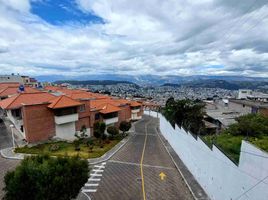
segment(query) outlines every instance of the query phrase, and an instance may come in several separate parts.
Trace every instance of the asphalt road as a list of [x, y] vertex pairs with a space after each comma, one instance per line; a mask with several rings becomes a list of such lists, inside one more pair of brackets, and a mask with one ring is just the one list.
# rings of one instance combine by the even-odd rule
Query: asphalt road
[[[18, 165], [20, 161], [16, 160], [6, 159], [0, 156], [0, 198], [1, 200], [4, 196], [4, 193], [2, 189], [3, 189], [4, 185], [4, 177], [7, 171], [13, 170]], [[12, 147], [12, 138], [11, 134], [3, 122], [0, 122], [0, 150], [5, 148]]]
[[[146, 200], [192, 200], [193, 198], [190, 192], [176, 168], [157, 134], [156, 127], [159, 125], [157, 119], [146, 116], [141, 121], [137, 123], [135, 127], [136, 131], [136, 135], [131, 138], [126, 145], [115, 154], [107, 163], [103, 163], [100, 165], [93, 166], [96, 173], [91, 174], [90, 180], [87, 183], [85, 195], [81, 195], [78, 199], [107, 200], [135, 200], [139, 199]], [[160, 173], [164, 174], [163, 180], [161, 180]]]
[[7, 147], [12, 147], [12, 137], [10, 132], [3, 122], [0, 122], [0, 149], [9, 148]]

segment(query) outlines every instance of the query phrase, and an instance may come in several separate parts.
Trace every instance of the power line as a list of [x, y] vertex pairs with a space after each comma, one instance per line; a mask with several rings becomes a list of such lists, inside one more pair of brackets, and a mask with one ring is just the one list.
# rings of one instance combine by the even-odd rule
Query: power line
[[[232, 26], [231, 30], [236, 30], [232, 28], [236, 28], [234, 27], [239, 23], [243, 22], [243, 16], [246, 16], [244, 15], [238, 19]], [[247, 14], [250, 10], [251, 12], [251, 9], [257, 1], [258, 0], [254, 0], [252, 4], [250, 4], [250, 5], [245, 12]], [[227, 33], [229, 32], [230, 33], [226, 35], [225, 40], [226, 41], [228, 37], [228, 40], [231, 34], [232, 33], [227, 30], [223, 35], [223, 36]], [[246, 21], [241, 25], [244, 25], [247, 20]]]

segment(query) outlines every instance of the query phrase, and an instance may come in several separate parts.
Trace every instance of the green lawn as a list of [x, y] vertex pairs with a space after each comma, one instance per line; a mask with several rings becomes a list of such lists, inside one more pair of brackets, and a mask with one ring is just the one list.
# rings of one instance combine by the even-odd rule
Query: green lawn
[[[45, 143], [46, 144], [41, 144], [31, 147], [27, 147], [16, 148], [15, 151], [16, 153], [37, 154], [47, 154], [53, 156], [78, 156], [85, 159], [94, 158], [100, 157], [112, 148], [119, 142], [120, 142], [122, 138], [118, 137], [113, 140], [109, 140], [108, 142], [104, 142], [104, 144], [103, 148], [101, 148], [98, 141], [94, 141], [94, 146], [92, 152], [90, 151], [89, 147], [85, 144], [81, 144], [80, 147], [80, 151], [76, 151], [75, 149], [75, 145], [72, 143], [70, 143], [62, 141]], [[51, 145], [55, 145], [55, 144], [59, 147], [58, 149], [54, 151], [50, 150], [51, 149]]]
[[[245, 136], [234, 136], [230, 134], [222, 134], [215, 136], [217, 135], [211, 136], [212, 135], [207, 136], [203, 136], [204, 140], [209, 144], [211, 145], [212, 143], [212, 141], [224, 151], [226, 155], [227, 155], [236, 162], [238, 163], [239, 160], [240, 150], [242, 139], [247, 139], [243, 137]], [[263, 150], [268, 152], [268, 136], [264, 136], [266, 135], [255, 138], [257, 137], [249, 137], [248, 140], [250, 142], [258, 147]]]

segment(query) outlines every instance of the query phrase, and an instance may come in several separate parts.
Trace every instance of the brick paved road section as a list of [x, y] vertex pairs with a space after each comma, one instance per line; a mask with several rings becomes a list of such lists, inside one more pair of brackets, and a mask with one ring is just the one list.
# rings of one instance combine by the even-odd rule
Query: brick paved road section
[[[89, 195], [92, 200], [138, 200], [143, 199], [141, 178], [140, 169], [140, 165], [141, 157], [147, 130], [147, 141], [144, 155], [143, 166], [146, 200], [192, 200], [193, 198], [189, 190], [183, 180], [180, 174], [175, 167], [175, 166], [157, 134], [156, 129], [158, 125], [158, 120], [147, 116], [144, 116], [142, 121], [136, 123], [135, 128], [136, 135], [131, 138], [126, 145], [115, 154], [107, 163], [100, 182], [96, 192], [89, 193]], [[161, 180], [159, 175], [162, 171], [166, 176], [164, 180]]]
[[2, 190], [4, 186], [4, 177], [7, 171], [15, 169], [15, 168], [19, 163], [21, 161], [17, 160], [5, 159], [0, 156], [0, 199], [2, 199], [4, 195], [4, 192]]

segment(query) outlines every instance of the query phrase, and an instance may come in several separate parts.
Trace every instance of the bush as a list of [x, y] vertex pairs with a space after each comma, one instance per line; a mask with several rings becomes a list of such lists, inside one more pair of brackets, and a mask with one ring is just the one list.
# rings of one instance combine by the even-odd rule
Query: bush
[[268, 119], [267, 117], [260, 114], [250, 114], [242, 116], [241, 116], [236, 119], [237, 123], [230, 125], [229, 128], [224, 131], [226, 133], [228, 133], [234, 135], [240, 135], [247, 136], [260, 137], [263, 135], [268, 135]]
[[118, 135], [119, 133], [119, 131], [117, 127], [113, 126], [109, 126], [107, 129], [107, 132], [112, 136], [111, 139], [113, 139], [115, 135]]
[[129, 131], [129, 130], [131, 127], [131, 123], [126, 121], [122, 121], [120, 124], [119, 128], [123, 133], [124, 135], [125, 133], [125, 132]]
[[87, 182], [88, 176], [88, 165], [87, 161], [79, 159], [78, 157], [72, 158], [54, 158], [46, 156], [34, 156], [25, 158], [17, 168], [13, 171], [6, 174], [4, 179], [5, 185], [4, 191], [6, 192], [4, 199], [9, 200], [68, 200], [76, 197], [78, 194], [82, 186]]

